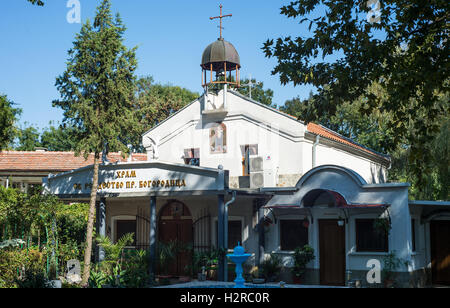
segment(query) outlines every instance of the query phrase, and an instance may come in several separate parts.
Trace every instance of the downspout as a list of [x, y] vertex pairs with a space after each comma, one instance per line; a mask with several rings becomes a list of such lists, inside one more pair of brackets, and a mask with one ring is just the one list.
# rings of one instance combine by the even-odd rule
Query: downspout
[[320, 135], [317, 135], [316, 138], [316, 140], [314, 144], [313, 143], [312, 156], [312, 168], [315, 168], [316, 166], [316, 162], [317, 148], [318, 144], [319, 146], [320, 140]]
[[[228, 251], [228, 207], [232, 205], [236, 200], [236, 191], [233, 191], [232, 194], [232, 199], [228, 202], [225, 205], [224, 225], [224, 238], [225, 236], [224, 242], [225, 250]], [[228, 282], [228, 266], [226, 261], [225, 260], [224, 277], [224, 281], [227, 282]]]

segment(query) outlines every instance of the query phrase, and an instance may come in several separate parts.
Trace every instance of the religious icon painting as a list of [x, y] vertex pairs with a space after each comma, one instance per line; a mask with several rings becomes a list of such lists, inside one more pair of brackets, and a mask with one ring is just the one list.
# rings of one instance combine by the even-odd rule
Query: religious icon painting
[[211, 153], [214, 154], [226, 153], [227, 151], [227, 130], [225, 124], [221, 124], [217, 123], [217, 125], [211, 128], [210, 129], [210, 145]]

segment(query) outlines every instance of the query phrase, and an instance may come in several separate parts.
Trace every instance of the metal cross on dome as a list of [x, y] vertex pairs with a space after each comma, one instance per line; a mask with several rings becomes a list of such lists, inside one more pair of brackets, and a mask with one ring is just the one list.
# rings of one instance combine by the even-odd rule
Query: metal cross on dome
[[222, 26], [222, 19], [226, 17], [232, 17], [232, 14], [224, 15], [222, 15], [222, 10], [223, 6], [224, 5], [220, 4], [220, 16], [212, 17], [210, 17], [210, 20], [219, 19], [220, 19], [220, 39], [222, 39], [222, 31], [224, 28]]

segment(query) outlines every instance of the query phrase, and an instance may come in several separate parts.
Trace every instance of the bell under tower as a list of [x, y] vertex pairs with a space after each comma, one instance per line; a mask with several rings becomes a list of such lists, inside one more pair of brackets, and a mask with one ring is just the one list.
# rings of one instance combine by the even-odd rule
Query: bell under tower
[[240, 58], [238, 53], [233, 45], [223, 39], [222, 34], [223, 27], [222, 26], [222, 19], [226, 17], [231, 17], [233, 14], [223, 15], [222, 12], [222, 5], [220, 5], [220, 15], [216, 17], [210, 17], [210, 20], [220, 19], [220, 37], [214, 42], [209, 45], [203, 52], [201, 65], [202, 69], [202, 86], [205, 90], [206, 93], [211, 85], [223, 85], [226, 92], [228, 86], [239, 88], [240, 86]]

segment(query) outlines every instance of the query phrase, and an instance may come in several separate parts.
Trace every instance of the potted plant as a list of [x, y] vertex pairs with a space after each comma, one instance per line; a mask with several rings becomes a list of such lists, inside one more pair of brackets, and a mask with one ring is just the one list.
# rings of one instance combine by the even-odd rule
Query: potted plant
[[274, 282], [279, 279], [278, 278], [279, 274], [281, 271], [283, 266], [281, 257], [276, 254], [272, 254], [261, 263], [261, 273], [268, 283], [269, 282]]
[[157, 252], [157, 257], [160, 275], [159, 274], [159, 279], [161, 280], [165, 280], [170, 278], [169, 273], [169, 266], [172, 261], [176, 258], [177, 253], [176, 251], [177, 243], [173, 241], [169, 241], [171, 242], [159, 242], [157, 246], [158, 247]]
[[206, 254], [206, 263], [207, 279], [210, 280], [216, 280], [217, 278], [217, 272], [219, 261], [219, 259], [225, 257], [226, 253], [224, 249], [214, 249], [208, 254]]
[[303, 278], [304, 275], [306, 271], [306, 265], [310, 262], [315, 259], [314, 253], [314, 249], [310, 246], [306, 245], [302, 247], [303, 248], [297, 247], [294, 251], [294, 256], [293, 254], [294, 264], [293, 270], [294, 278], [294, 282], [296, 283], [300, 283], [300, 279]]
[[251, 269], [250, 274], [252, 279], [252, 283], [255, 284], [263, 284], [265, 281], [264, 276], [263, 278], [262, 271], [256, 266]]
[[187, 269], [191, 274], [194, 278], [197, 277], [198, 281], [205, 281], [206, 279], [206, 254], [202, 252], [195, 252], [195, 250], [192, 254], [192, 264], [188, 266], [187, 265]]
[[396, 251], [391, 251], [388, 255], [384, 257], [383, 262], [383, 267], [382, 272], [384, 284], [385, 289], [386, 288], [391, 288], [395, 287], [396, 282], [395, 277], [396, 279], [396, 272], [401, 266], [403, 264], [408, 267], [409, 262], [396, 256]]

